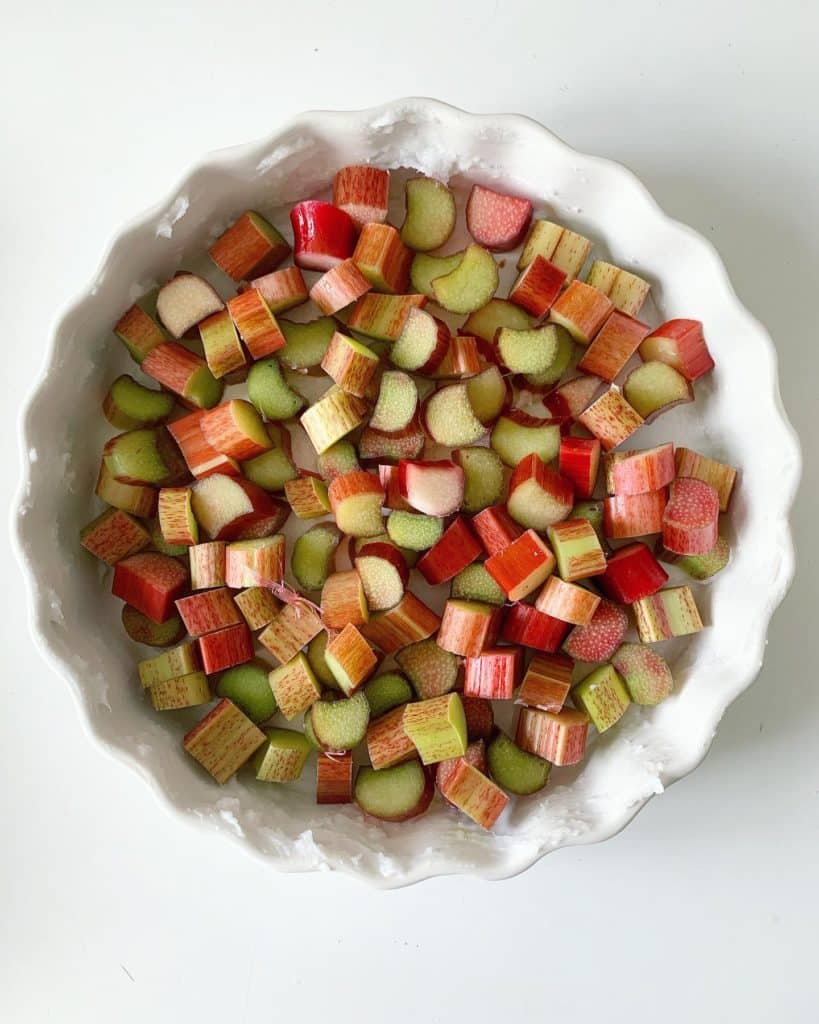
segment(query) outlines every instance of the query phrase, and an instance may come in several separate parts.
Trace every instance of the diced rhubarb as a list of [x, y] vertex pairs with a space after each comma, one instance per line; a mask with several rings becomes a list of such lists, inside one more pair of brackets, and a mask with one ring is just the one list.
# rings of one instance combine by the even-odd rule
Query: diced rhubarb
[[368, 607], [371, 612], [385, 610], [393, 607], [399, 602], [405, 591], [409, 578], [409, 571], [405, 558], [393, 544], [379, 541], [364, 543], [354, 558], [355, 567], [361, 578]]
[[600, 442], [595, 438], [579, 438], [568, 435], [560, 438], [559, 469], [561, 475], [571, 482], [576, 498], [591, 498], [595, 487], [599, 470], [601, 451]]
[[553, 654], [536, 654], [530, 663], [525, 675], [516, 699], [516, 703], [554, 713], [558, 712], [562, 709], [571, 688], [572, 673], [574, 665], [573, 659], [561, 653]]
[[564, 651], [577, 660], [589, 662], [606, 662], [614, 653], [622, 642], [628, 627], [628, 616], [622, 607], [607, 600], [601, 600], [589, 624], [575, 626], [564, 643]]
[[577, 417], [578, 421], [599, 439], [605, 451], [609, 451], [623, 442], [635, 432], [644, 422], [643, 418], [628, 402], [616, 387], [612, 387]]
[[209, 254], [215, 263], [236, 282], [274, 270], [290, 253], [290, 247], [278, 231], [256, 212], [248, 210], [232, 224], [210, 247]]
[[257, 630], [264, 628], [276, 617], [281, 608], [281, 604], [274, 596], [270, 590], [264, 587], [250, 587], [235, 595], [234, 599], [250, 629]]
[[218, 783], [223, 784], [246, 762], [265, 741], [265, 734], [228, 699], [223, 699], [209, 714], [186, 734], [183, 741], [184, 748]]
[[630, 373], [624, 382], [623, 391], [626, 400], [641, 417], [648, 423], [652, 422], [657, 416], [680, 404], [692, 402], [694, 397], [690, 382], [674, 368], [660, 361], [648, 361], [639, 366]]
[[257, 278], [250, 282], [250, 286], [260, 292], [270, 311], [276, 316], [308, 301], [308, 289], [300, 269], [294, 266], [281, 269]]
[[176, 613], [175, 602], [187, 589], [189, 581], [188, 571], [174, 558], [157, 552], [140, 552], [121, 560], [115, 565], [112, 586], [112, 593], [157, 623], [164, 622]]
[[478, 243], [488, 249], [498, 252], [507, 252], [516, 247], [522, 240], [528, 228], [532, 214], [532, 204], [529, 200], [501, 193], [477, 184], [472, 187], [466, 209], [466, 219], [469, 232]]
[[352, 165], [341, 168], [334, 177], [333, 204], [350, 216], [356, 227], [361, 229], [372, 222], [383, 223], [387, 218], [389, 198], [390, 171], [366, 165]]
[[333, 336], [321, 364], [322, 369], [346, 392], [361, 398], [367, 394], [369, 384], [378, 366], [378, 357], [366, 346], [337, 331]]
[[522, 653], [520, 647], [485, 647], [479, 655], [466, 658], [464, 668], [464, 695], [489, 699], [510, 699], [519, 681], [522, 662]]
[[660, 533], [663, 527], [663, 517], [666, 506], [666, 489], [638, 494], [606, 497], [603, 502], [603, 532], [608, 539], [628, 539]]
[[199, 652], [204, 671], [209, 675], [252, 660], [253, 654], [253, 639], [247, 624], [243, 622], [202, 636], [198, 640]]
[[484, 829], [491, 830], [507, 805], [509, 798], [504, 791], [476, 768], [461, 757], [457, 762], [452, 772], [448, 774], [440, 790], [445, 799], [464, 813]]
[[357, 267], [375, 291], [399, 295], [407, 292], [410, 285], [410, 270], [413, 260], [412, 251], [404, 245], [397, 230], [392, 225], [371, 222], [363, 226], [352, 258]]
[[548, 545], [530, 528], [509, 544], [493, 555], [484, 563], [487, 571], [503, 590], [510, 601], [520, 600], [538, 588], [554, 569], [556, 563], [554, 556]]
[[316, 800], [318, 805], [335, 804], [347, 804], [353, 802], [353, 782], [354, 766], [351, 752], [330, 754], [319, 752], [317, 756]]
[[696, 320], [674, 319], [663, 324], [646, 337], [640, 346], [640, 355], [646, 361], [659, 361], [670, 365], [690, 381], [694, 381], [710, 371], [715, 365], [707, 346], [703, 333], [702, 323]]
[[358, 443], [359, 454], [362, 460], [387, 460], [396, 461], [414, 459], [423, 452], [426, 441], [426, 436], [418, 414], [403, 429], [390, 432], [377, 430], [369, 426], [364, 429]]
[[268, 537], [237, 541], [227, 545], [225, 560], [225, 572], [227, 586], [236, 589], [254, 586], [272, 587], [284, 579], [285, 571], [285, 551], [286, 541], [283, 535], [278, 534]]
[[302, 470], [300, 476], [285, 483], [285, 497], [296, 516], [301, 519], [309, 519], [323, 517], [330, 509], [330, 504], [326, 482], [308, 471]]
[[672, 674], [668, 665], [663, 658], [650, 648], [640, 644], [627, 643], [623, 645], [613, 657], [612, 664], [622, 678], [633, 702], [645, 706], [653, 706], [662, 702], [672, 692], [674, 683]]
[[522, 749], [539, 756], [557, 766], [575, 765], [584, 759], [590, 718], [584, 712], [567, 707], [555, 713], [526, 707], [521, 709], [516, 734], [516, 742]]
[[323, 630], [323, 623], [314, 605], [304, 599], [294, 603], [286, 603], [278, 614], [258, 637], [259, 642], [282, 663], [288, 662], [306, 645]]
[[343, 210], [329, 203], [312, 200], [296, 203], [290, 210], [290, 218], [294, 236], [294, 261], [300, 268], [317, 271], [325, 271], [352, 256], [356, 239], [356, 227], [351, 217]]
[[174, 339], [181, 339], [193, 326], [224, 307], [224, 303], [210, 284], [197, 275], [182, 271], [161, 287], [157, 295], [156, 306], [158, 318]]
[[608, 664], [594, 670], [572, 689], [572, 698], [577, 708], [587, 714], [599, 733], [605, 732], [620, 720], [631, 702], [627, 689], [620, 675], [612, 665]]
[[717, 542], [720, 506], [719, 495], [715, 488], [701, 480], [679, 476], [671, 485], [670, 496], [662, 517], [662, 545], [670, 552], [683, 555], [702, 555], [711, 551]]
[[368, 621], [369, 616], [365, 595], [359, 574], [355, 569], [332, 573], [328, 578], [322, 590], [321, 601], [322, 617], [325, 625], [331, 629], [341, 629], [348, 624], [359, 625]]
[[361, 631], [366, 638], [386, 654], [392, 654], [404, 647], [421, 641], [430, 637], [438, 630], [441, 620], [434, 612], [410, 591], [407, 591], [396, 606], [386, 611], [374, 613], [366, 623], [362, 624]]
[[228, 311], [252, 358], [258, 360], [270, 355], [286, 346], [286, 339], [274, 315], [263, 296], [262, 291], [251, 288], [230, 300], [227, 305]]
[[649, 283], [637, 275], [604, 261], [594, 261], [587, 276], [587, 283], [601, 290], [610, 298], [616, 309], [629, 316], [636, 316], [642, 307], [650, 289]]
[[392, 510], [411, 510], [411, 505], [401, 496], [398, 465], [383, 464], [378, 466], [379, 479], [385, 494], [383, 506]]
[[241, 470], [236, 460], [218, 451], [206, 441], [202, 428], [201, 421], [207, 410], [202, 409], [191, 413], [167, 425], [167, 429], [178, 445], [192, 475], [198, 479], [217, 473], [232, 476], [240, 476]]
[[730, 545], [724, 538], [720, 537], [711, 551], [702, 555], [679, 555], [666, 551], [659, 542], [655, 553], [663, 562], [676, 565], [691, 578], [700, 581], [709, 579], [724, 569], [730, 561], [731, 553]]
[[483, 549], [463, 518], [459, 515], [446, 530], [440, 540], [425, 553], [416, 565], [418, 569], [430, 585], [438, 585], [451, 579], [483, 553]]
[[481, 698], [463, 696], [462, 700], [467, 726], [467, 732], [470, 743], [474, 740], [481, 739], [488, 739], [492, 733], [494, 726], [494, 713], [491, 701]]
[[406, 203], [406, 217], [401, 230], [401, 238], [408, 247], [416, 251], [426, 252], [440, 247], [446, 242], [453, 231], [456, 219], [455, 197], [444, 183], [431, 178], [416, 177], [408, 180], [405, 185]]
[[[474, 741], [470, 741], [464, 754], [460, 757], [442, 761], [437, 764], [435, 777], [436, 787], [440, 792], [451, 777], [459, 762], [463, 760], [485, 774], [486, 770], [486, 749], [483, 739], [478, 739]], [[467, 698], [467, 700], [477, 700], [474, 698]], [[463, 701], [465, 709], [467, 704]]]
[[427, 302], [427, 297], [423, 295], [387, 295], [370, 292], [361, 297], [355, 305], [347, 318], [347, 327], [366, 337], [381, 341], [395, 342], [400, 336], [405, 326], [410, 310], [417, 308], [423, 309]]
[[366, 404], [362, 399], [336, 387], [330, 389], [301, 415], [300, 420], [316, 452], [321, 454], [363, 423], [367, 410]]
[[213, 314], [198, 325], [199, 334], [208, 366], [214, 377], [219, 379], [246, 366], [245, 354], [237, 330], [228, 310], [224, 309]]
[[137, 363], [141, 363], [150, 351], [167, 340], [167, 335], [155, 320], [139, 306], [135, 304], [130, 307], [113, 328], [114, 332], [126, 347], [132, 357]]
[[127, 513], [119, 509], [109, 508], [84, 528], [80, 534], [80, 542], [89, 552], [109, 565], [113, 565], [125, 558], [140, 551], [149, 545], [151, 540], [149, 532], [138, 522]]
[[467, 746], [466, 722], [460, 696], [454, 692], [404, 705], [403, 728], [415, 746], [424, 765], [433, 764], [446, 759], [463, 755]]
[[511, 605], [506, 609], [500, 637], [509, 644], [519, 644], [549, 653], [557, 652], [570, 628], [569, 624], [543, 613], [531, 605], [519, 602]]
[[578, 370], [595, 375], [609, 382], [613, 382], [639, 348], [641, 343], [651, 330], [649, 326], [616, 309], [609, 316], [596, 336], [584, 353], [578, 364]]
[[540, 255], [536, 255], [533, 260], [521, 273], [509, 292], [509, 300], [524, 309], [536, 318], [543, 317], [557, 299], [566, 280], [566, 273]]
[[220, 588], [200, 592], [177, 600], [176, 608], [189, 634], [195, 638], [242, 622], [242, 618], [228, 588]]
[[653, 594], [660, 590], [669, 577], [645, 543], [636, 542], [621, 548], [609, 556], [605, 573], [596, 580], [600, 587], [609, 598], [622, 604], [630, 604], [642, 598]]
[[359, 630], [350, 622], [328, 642], [325, 651], [325, 661], [342, 691], [349, 697], [361, 686], [377, 667], [378, 658]]
[[517, 264], [519, 271], [529, 265], [537, 254], [549, 260], [566, 273], [569, 282], [579, 274], [592, 247], [591, 241], [576, 233], [560, 225], [540, 219], [534, 221]]
[[512, 519], [504, 505], [495, 505], [484, 509], [472, 518], [472, 528], [478, 536], [487, 554], [493, 556], [507, 547], [524, 532], [523, 528]]
[[452, 461], [446, 460], [420, 462], [401, 460], [399, 464], [399, 479], [402, 495], [414, 509], [432, 516], [445, 516], [457, 511], [462, 505], [465, 479], [463, 470]]
[[525, 457], [516, 467], [509, 482], [508, 510], [513, 519], [527, 528], [544, 531], [551, 525], [567, 518], [573, 505], [573, 488], [571, 482], [552, 469], [536, 453]]
[[703, 481], [716, 489], [719, 497], [720, 511], [727, 511], [736, 481], [737, 473], [736, 469], [728, 465], [684, 447], [678, 447], [675, 453], [676, 475], [680, 477], [692, 478]]
[[566, 328], [575, 340], [582, 345], [588, 345], [602, 327], [614, 308], [609, 298], [602, 292], [590, 285], [574, 280], [552, 306], [548, 316], [552, 321]]
[[209, 409], [218, 403], [223, 394], [223, 383], [213, 376], [205, 360], [200, 356], [175, 342], [163, 342], [152, 349], [146, 356], [141, 364], [144, 372], [159, 382], [162, 386], [180, 397], [189, 405], [204, 409]]
[[556, 558], [558, 571], [563, 580], [570, 582], [600, 575], [605, 571], [606, 561], [598, 536], [592, 525], [587, 519], [570, 519], [550, 526], [547, 532], [549, 541]]
[[674, 447], [672, 443], [667, 443], [654, 448], [637, 451], [617, 453], [611, 463], [611, 493], [618, 495], [631, 495], [660, 490], [672, 482], [675, 475]]
[[286, 719], [290, 720], [305, 711], [321, 698], [321, 688], [304, 654], [296, 653], [285, 663], [270, 672], [269, 683], [279, 710]]
[[310, 290], [310, 298], [326, 316], [336, 313], [355, 302], [370, 289], [370, 283], [351, 258], [340, 262], [326, 271]]
[[390, 361], [400, 369], [426, 375], [434, 372], [440, 365], [448, 350], [450, 342], [450, 332], [446, 323], [422, 309], [410, 308], [407, 312], [403, 326], [390, 351]]
[[257, 411], [249, 402], [239, 399], [232, 399], [206, 412], [200, 420], [200, 424], [205, 441], [217, 451], [231, 458], [241, 461], [248, 460], [270, 449], [271, 443], [269, 435]]
[[539, 611], [573, 625], [585, 625], [590, 622], [600, 602], [600, 597], [588, 590], [555, 576], [551, 576], [538, 596], [535, 606]]
[[701, 631], [704, 627], [692, 593], [688, 585], [663, 590], [639, 600], [632, 605], [639, 637], [643, 643], [653, 643], [676, 637], [688, 635]]
[[221, 541], [212, 541], [191, 546], [188, 551], [191, 577], [191, 590], [199, 590], [225, 586], [225, 578], [226, 566], [226, 543]]
[[214, 540], [231, 540], [268, 535], [276, 532], [290, 514], [288, 506], [270, 496], [261, 488], [249, 481], [217, 473], [200, 480], [193, 487], [192, 505], [197, 521], [208, 537]]
[[586, 375], [573, 378], [556, 387], [544, 397], [543, 403], [552, 416], [558, 419], [566, 417], [577, 419], [590, 405], [602, 386], [601, 378], [591, 375]]

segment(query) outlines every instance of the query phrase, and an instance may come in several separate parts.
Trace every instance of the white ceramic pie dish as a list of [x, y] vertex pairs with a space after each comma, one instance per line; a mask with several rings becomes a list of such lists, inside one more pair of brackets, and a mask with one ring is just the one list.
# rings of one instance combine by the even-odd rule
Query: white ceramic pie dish
[[[799, 446], [779, 399], [775, 350], [766, 330], [740, 305], [714, 247], [690, 229], [666, 217], [636, 178], [620, 165], [576, 152], [534, 121], [518, 116], [469, 114], [435, 101], [409, 98], [366, 111], [305, 113], [263, 141], [213, 154], [196, 166], [168, 199], [116, 233], [94, 279], [55, 324], [46, 369], [25, 406], [21, 427], [24, 470], [15, 531], [28, 583], [32, 633], [54, 668], [71, 682], [92, 735], [139, 770], [171, 808], [235, 837], [281, 870], [341, 870], [385, 888], [453, 872], [497, 879], [515, 874], [558, 846], [604, 840], [622, 828], [649, 799], [702, 761], [725, 709], [753, 681], [761, 665], [769, 619], [789, 586], [795, 568], [787, 515], [801, 474]], [[328, 186], [337, 167], [360, 162], [415, 169], [444, 179], [459, 175], [528, 195], [560, 221], [595, 240], [594, 253], [641, 272], [651, 281], [657, 317], [692, 316], [702, 320], [718, 368], [698, 389], [696, 405], [676, 409], [634, 438], [639, 447], [670, 438], [742, 467], [730, 528], [739, 541], [729, 568], [696, 594], [709, 627], [672, 656], [677, 690], [657, 709], [634, 709], [597, 743], [584, 765], [556, 773], [545, 793], [512, 803], [493, 834], [484, 833], [436, 801], [428, 814], [408, 824], [384, 825], [364, 818], [356, 808], [317, 808], [309, 788], [264, 787], [236, 779], [219, 789], [182, 753], [179, 722], [148, 712], [133, 681], [135, 648], [118, 625], [119, 603], [108, 598], [108, 578], [78, 546], [77, 530], [99, 510], [93, 491], [104, 427], [96, 407], [112, 378], [129, 365], [109, 329], [132, 300], [202, 251], [231, 218], [248, 207], [266, 210], [313, 194]]]

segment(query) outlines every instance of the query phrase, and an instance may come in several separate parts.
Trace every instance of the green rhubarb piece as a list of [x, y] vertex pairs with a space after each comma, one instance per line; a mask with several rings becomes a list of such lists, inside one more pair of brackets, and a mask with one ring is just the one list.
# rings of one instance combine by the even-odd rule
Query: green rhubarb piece
[[327, 632], [323, 630], [309, 642], [306, 654], [308, 662], [315, 676], [322, 686], [334, 690], [340, 691], [340, 687], [328, 665], [325, 658], [326, 647], [329, 639]]
[[463, 510], [473, 514], [501, 501], [504, 489], [504, 470], [501, 458], [493, 449], [485, 447], [467, 447], [455, 450], [452, 454], [452, 459], [464, 470], [465, 482]]
[[156, 292], [154, 291], [129, 308], [114, 327], [114, 333], [123, 343], [131, 356], [136, 362], [141, 364], [145, 358], [155, 347], [167, 341], [169, 337], [165, 330], [143, 306], [149, 306], [155, 311]]
[[332, 445], [325, 451], [317, 456], [317, 465], [319, 473], [329, 484], [335, 477], [359, 470], [360, 466], [355, 446], [349, 441], [341, 440]]
[[554, 359], [546, 370], [536, 373], [527, 373], [525, 377], [526, 383], [536, 389], [546, 389], [557, 383], [569, 367], [575, 350], [575, 343], [568, 331], [562, 325], [552, 324], [550, 326], [557, 339], [557, 348]]
[[476, 311], [485, 305], [493, 296], [498, 286], [498, 266], [492, 255], [485, 249], [474, 243], [466, 248], [461, 264], [448, 274], [433, 281], [432, 285], [436, 301], [445, 309], [456, 314], [468, 314]]
[[255, 723], [263, 722], [274, 715], [278, 707], [269, 684], [270, 666], [255, 658], [253, 661], [231, 668], [222, 673], [216, 686], [216, 694], [220, 697], [229, 699]]
[[568, 521], [547, 526], [548, 540], [556, 559], [558, 572], [562, 579], [569, 582], [592, 575], [599, 575], [601, 570], [605, 565], [605, 559], [600, 540], [591, 523], [586, 520], [576, 523]]
[[597, 534], [602, 547], [604, 545], [603, 522], [603, 501], [583, 501], [575, 504], [568, 519], [585, 519], [591, 524]]
[[477, 337], [492, 344], [499, 329], [505, 327], [517, 330], [526, 330], [532, 327], [534, 321], [532, 317], [522, 309], [507, 300], [493, 298], [482, 307], [471, 314], [459, 332], [465, 335]]
[[368, 425], [374, 429], [391, 432], [402, 430], [409, 424], [415, 414], [418, 404], [418, 392], [415, 382], [408, 374], [398, 370], [384, 372], [380, 381], [378, 398]]
[[406, 705], [402, 722], [405, 733], [415, 746], [423, 763], [427, 765], [464, 755], [468, 743], [466, 718], [460, 696], [456, 692], [430, 698]]
[[266, 430], [272, 446], [268, 451], [242, 463], [242, 472], [244, 476], [264, 489], [273, 492], [281, 491], [286, 483], [298, 477], [299, 472], [292, 459], [290, 452], [290, 437], [285, 427], [278, 423], [266, 423]]
[[103, 450], [103, 458], [107, 469], [116, 480], [126, 483], [165, 486], [178, 483], [189, 477], [187, 467], [176, 445], [164, 428], [142, 428], [120, 434], [108, 441]]
[[199, 664], [196, 645], [193, 641], [188, 641], [168, 650], [150, 659], [143, 660], [138, 663], [138, 672], [142, 686], [146, 688], [160, 682], [190, 674], [199, 669]]
[[708, 553], [701, 555], [671, 555], [663, 551], [660, 554], [661, 559], [677, 566], [693, 579], [699, 581], [703, 581], [711, 578], [722, 570], [729, 562], [731, 553], [729, 544], [724, 538], [719, 537], [713, 549]]
[[489, 773], [498, 785], [508, 792], [518, 795], [530, 795], [544, 788], [548, 780], [551, 767], [549, 762], [531, 753], [524, 751], [506, 735], [498, 731], [487, 746], [487, 765]]
[[623, 391], [624, 398], [640, 416], [647, 420], [655, 414], [681, 402], [693, 401], [693, 394], [690, 384], [677, 370], [663, 362], [650, 361], [644, 363], [630, 373], [624, 384]]
[[369, 705], [370, 719], [375, 719], [389, 711], [412, 700], [414, 696], [412, 688], [406, 679], [400, 673], [388, 672], [375, 677], [366, 684], [362, 692], [366, 698]]
[[334, 317], [325, 316], [306, 323], [298, 323], [285, 319], [279, 319], [278, 323], [286, 340], [286, 344], [276, 355], [283, 365], [293, 370], [303, 370], [319, 366], [325, 355], [333, 335], [338, 327]]
[[414, 551], [423, 551], [433, 546], [441, 537], [443, 533], [443, 519], [420, 513], [413, 513], [400, 510], [390, 512], [386, 522], [388, 536], [397, 546]]
[[439, 389], [427, 400], [424, 411], [424, 422], [427, 431], [434, 441], [449, 448], [472, 444], [483, 436], [487, 429], [476, 415], [471, 403], [467, 383], [448, 384]]
[[337, 700], [320, 700], [313, 704], [310, 710], [311, 725], [316, 739], [324, 750], [340, 752], [351, 750], [364, 740], [370, 716], [369, 704], [364, 693], [358, 692], [348, 698]]
[[484, 563], [473, 563], [459, 572], [452, 580], [450, 597], [453, 599], [471, 601], [499, 606], [503, 605], [507, 599], [505, 593], [486, 569]]
[[544, 421], [531, 425], [522, 424], [507, 416], [500, 416], [493, 427], [489, 443], [507, 466], [515, 467], [527, 456], [534, 453], [547, 463], [556, 458], [559, 452], [560, 442], [560, 424]]
[[112, 384], [103, 402], [103, 413], [110, 424], [121, 431], [157, 425], [167, 419], [173, 411], [175, 403], [174, 396], [167, 392], [151, 389], [137, 382], [129, 375], [121, 375]]
[[653, 643], [672, 638], [697, 633], [704, 628], [693, 594], [689, 586], [680, 586], [662, 590], [653, 595], [639, 599], [632, 605], [639, 638], [643, 643]]
[[295, 781], [300, 777], [307, 759], [311, 751], [310, 743], [303, 734], [293, 730], [282, 728], [274, 728], [266, 731], [266, 740], [253, 757], [253, 767], [258, 781], [284, 783]]
[[628, 691], [622, 678], [612, 665], [605, 665], [595, 670], [572, 689], [571, 694], [575, 706], [587, 714], [600, 734], [613, 726], [623, 716], [631, 701]]
[[612, 664], [622, 678], [633, 702], [640, 705], [653, 706], [658, 704], [669, 696], [673, 688], [673, 676], [667, 663], [660, 655], [642, 644], [624, 643], [612, 658]]
[[164, 554], [174, 557], [178, 557], [187, 556], [189, 549], [189, 545], [168, 544], [164, 539], [158, 519], [151, 520], [149, 527], [152, 547]]
[[205, 409], [213, 408], [221, 401], [224, 390], [224, 381], [214, 377], [208, 366], [204, 364], [193, 371], [186, 383], [182, 397], [198, 408]]
[[296, 415], [305, 406], [305, 399], [291, 388], [285, 379], [278, 361], [275, 357], [269, 357], [252, 364], [247, 379], [248, 397], [259, 413], [269, 420], [286, 420]]
[[432, 280], [449, 274], [459, 266], [463, 258], [464, 251], [462, 250], [451, 255], [445, 256], [431, 256], [424, 253], [416, 253], [411, 266], [411, 281], [413, 293], [422, 294], [434, 300], [435, 296], [432, 286]]
[[396, 653], [395, 659], [399, 667], [409, 680], [419, 698], [424, 699], [437, 697], [453, 690], [457, 682], [459, 662], [456, 656], [440, 647], [434, 639], [427, 639], [405, 647]]
[[423, 768], [416, 759], [387, 768], [376, 770], [368, 766], [360, 768], [356, 777], [354, 793], [356, 803], [370, 816], [387, 821], [403, 821], [422, 813], [428, 806], [429, 784]]
[[467, 381], [467, 392], [470, 404], [474, 413], [483, 424], [487, 425], [493, 422], [501, 412], [511, 395], [507, 387], [506, 380], [496, 365], [491, 364], [478, 374]]
[[511, 372], [525, 374], [537, 374], [547, 372], [556, 360], [559, 348], [557, 328], [553, 324], [525, 330], [517, 330], [505, 327], [500, 329], [496, 340], [496, 344], [501, 361]]
[[316, 591], [321, 589], [332, 571], [334, 556], [342, 535], [337, 527], [330, 523], [323, 523], [312, 527], [299, 537], [294, 544], [291, 560], [291, 572], [303, 590]]
[[401, 238], [404, 244], [415, 251], [426, 252], [440, 247], [448, 240], [454, 228], [456, 219], [456, 209], [454, 195], [446, 185], [432, 178], [416, 177], [406, 181], [406, 217], [401, 230]]
[[212, 696], [206, 674], [200, 670], [183, 676], [176, 677], [156, 683], [147, 688], [147, 693], [153, 707], [156, 711], [173, 710], [197, 706], [208, 703], [212, 700]]
[[156, 623], [132, 606], [125, 604], [122, 609], [122, 624], [129, 637], [136, 642], [155, 647], [162, 648], [169, 647], [180, 642], [187, 632], [180, 618], [176, 615], [172, 616], [163, 623]]
[[312, 724], [311, 709], [308, 708], [304, 713], [303, 722], [304, 734], [312, 749], [319, 751], [322, 749], [320, 744], [315, 734]]

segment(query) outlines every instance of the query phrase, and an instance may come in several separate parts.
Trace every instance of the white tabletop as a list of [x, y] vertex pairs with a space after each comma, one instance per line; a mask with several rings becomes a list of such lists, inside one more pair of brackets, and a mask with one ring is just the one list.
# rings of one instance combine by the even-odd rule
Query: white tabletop
[[374, 892], [340, 876], [278, 876], [226, 839], [169, 817], [137, 776], [92, 745], [68, 689], [40, 659], [27, 633], [18, 569], [4, 546], [0, 822], [0, 1018], [15, 1023], [314, 1020], [390, 1022], [513, 1021], [816, 1022], [819, 988], [816, 954], [819, 830], [816, 537], [817, 272], [819, 261], [816, 5], [800, 0], [594, 2], [542, 0], [397, 4], [257, 2], [181, 5], [167, 3], [35, 2], [3, 5], [0, 257], [6, 399], [0, 406], [4, 501], [9, 503], [18, 478], [15, 407], [42, 362], [49, 325], [58, 309], [88, 280], [114, 227], [162, 196], [204, 151], [261, 136], [286, 115], [314, 107], [359, 107], [404, 94], [424, 94], [478, 111], [520, 111], [541, 120], [573, 145], [628, 163], [670, 213], [698, 228], [719, 247], [740, 296], [778, 340], [784, 401], [807, 444], [807, 473], [794, 518], [804, 569], [771, 628], [767, 663], [757, 683], [727, 714], [706, 764], [648, 807], [621, 836], [601, 846], [558, 852], [518, 879], [496, 884], [450, 878], [391, 893]]

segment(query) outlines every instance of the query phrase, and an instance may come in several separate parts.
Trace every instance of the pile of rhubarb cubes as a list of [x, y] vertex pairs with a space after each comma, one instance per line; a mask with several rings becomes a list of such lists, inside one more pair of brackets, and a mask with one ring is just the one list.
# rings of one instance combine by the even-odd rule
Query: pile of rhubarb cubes
[[[510, 800], [543, 790], [553, 766], [575, 765], [584, 758], [590, 724], [602, 734], [634, 705], [655, 705], [672, 693], [673, 676], [655, 644], [703, 629], [691, 582], [709, 579], [727, 564], [730, 549], [719, 528], [735, 484], [733, 467], [673, 443], [637, 448], [640, 427], [693, 395], [693, 384], [714, 367], [699, 321], [678, 318], [654, 327], [639, 318], [650, 284], [630, 271], [597, 259], [582, 277], [593, 243], [570, 229], [534, 216], [531, 201], [475, 184], [464, 211], [471, 243], [447, 253], [457, 216], [455, 195], [445, 183], [421, 176], [405, 181], [405, 215], [401, 228], [388, 224], [389, 171], [350, 165], [335, 175], [333, 202], [303, 200], [291, 209], [292, 243], [256, 211], [244, 212], [210, 247], [217, 287], [193, 272], [181, 272], [126, 312], [113, 329], [140, 371], [112, 382], [102, 412], [118, 433], [105, 444], [95, 493], [108, 507], [81, 532], [82, 545], [113, 569], [112, 593], [123, 601], [122, 624], [132, 640], [161, 650], [137, 664], [145, 700], [161, 713], [212, 705], [183, 736], [184, 750], [220, 784], [242, 769], [262, 783], [292, 783], [315, 753], [316, 800], [321, 804], [357, 803], [372, 818], [402, 822], [425, 812], [435, 794], [489, 830]], [[519, 250], [517, 281], [499, 298], [499, 254]], [[496, 726], [497, 701], [518, 705], [514, 736]], [[292, 436], [302, 430], [315, 454], [308, 467], [294, 463]], [[327, 388], [310, 404], [299, 389], [306, 375], [326, 379]], [[291, 549], [281, 529], [291, 515], [304, 524]], [[224, 398], [224, 385], [241, 386], [240, 397]], [[684, 584], [669, 586], [668, 564]], [[298, 321], [282, 316], [300, 306]]]

